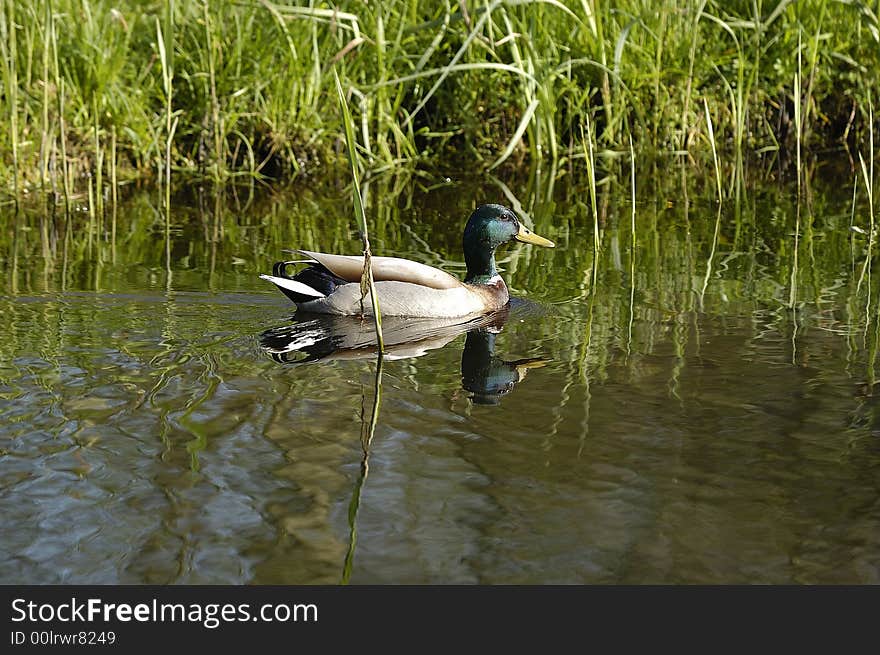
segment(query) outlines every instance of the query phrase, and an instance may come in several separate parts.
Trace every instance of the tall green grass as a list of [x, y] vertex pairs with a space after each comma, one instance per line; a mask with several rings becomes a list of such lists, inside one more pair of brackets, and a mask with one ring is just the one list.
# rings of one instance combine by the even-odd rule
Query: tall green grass
[[[5, 108], [0, 126], [0, 169], [11, 197], [39, 184], [83, 194], [76, 181], [91, 173], [99, 207], [107, 196], [107, 145], [116, 134], [118, 179], [172, 169], [220, 182], [236, 175], [279, 177], [323, 171], [337, 162], [341, 127], [330, 70], [335, 68], [352, 99], [352, 112], [365, 162], [374, 171], [408, 164], [489, 169], [549, 161], [562, 172], [567, 159], [583, 156], [577, 146], [581, 128], [591, 118], [600, 156], [625, 155], [630, 135], [640, 155], [687, 156], [711, 166], [702, 101], [709, 105], [722, 158], [735, 162], [776, 155], [785, 163], [795, 144], [792, 115], [798, 111], [804, 148], [818, 151], [842, 142], [858, 150], [869, 128], [868, 99], [880, 67], [880, 23], [877, 2], [830, 0], [725, 2], [721, 0], [640, 1], [546, 0], [327, 2], [312, 0], [297, 2], [196, 0], [192, 2], [116, 0], [4, 0], [0, 14], [0, 68]], [[172, 142], [168, 116], [173, 113], [179, 122]]]

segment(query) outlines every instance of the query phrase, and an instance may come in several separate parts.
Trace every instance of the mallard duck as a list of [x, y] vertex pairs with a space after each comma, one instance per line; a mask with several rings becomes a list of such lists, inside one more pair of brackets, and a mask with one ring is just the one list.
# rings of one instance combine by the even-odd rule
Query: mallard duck
[[[438, 318], [466, 316], [498, 310], [507, 305], [509, 298], [507, 286], [497, 271], [494, 256], [497, 247], [513, 240], [545, 247], [555, 247], [553, 242], [535, 234], [522, 225], [511, 210], [501, 205], [487, 204], [479, 207], [470, 215], [464, 230], [462, 243], [467, 270], [464, 282], [442, 270], [406, 259], [390, 257], [371, 257], [371, 267], [382, 315]], [[328, 314], [353, 315], [372, 312], [371, 303], [366, 300], [362, 301], [360, 282], [364, 261], [363, 256], [348, 256], [296, 250], [307, 259], [275, 263], [272, 274], [259, 276], [274, 284], [303, 311]], [[287, 266], [307, 262], [307, 267], [292, 276], [286, 274]]]

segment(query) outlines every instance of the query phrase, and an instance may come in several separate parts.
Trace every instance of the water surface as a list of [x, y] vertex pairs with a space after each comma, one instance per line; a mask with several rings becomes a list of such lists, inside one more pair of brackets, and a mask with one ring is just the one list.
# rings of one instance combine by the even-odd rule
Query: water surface
[[295, 331], [292, 304], [258, 277], [287, 246], [355, 253], [360, 244], [343, 185], [301, 185], [286, 193], [201, 190], [178, 198], [173, 208], [170, 259], [166, 259], [160, 194], [130, 191], [113, 218], [27, 207], [3, 217], [13, 227], [2, 238], [3, 285], [0, 300], [0, 582], [11, 583], [875, 583], [880, 581], [880, 439], [874, 369], [878, 332], [878, 283], [867, 248], [868, 211], [858, 199], [853, 213], [851, 184], [818, 176], [799, 204], [791, 185], [751, 182], [717, 209], [709, 182], [691, 180], [687, 170], [640, 181], [634, 244], [626, 178], [602, 187], [600, 252], [594, 259], [592, 223], [584, 187], [534, 177], [521, 181], [380, 179], [366, 188], [374, 252], [413, 258], [461, 274], [460, 233], [468, 211], [479, 202], [517, 203], [538, 232], [558, 242], [555, 251], [515, 247], [502, 256], [505, 277], [519, 301], [497, 324], [455, 331], [382, 364], [382, 400], [364, 471], [364, 435], [373, 401], [376, 363], [369, 351], [296, 364], [267, 351], [265, 334]]

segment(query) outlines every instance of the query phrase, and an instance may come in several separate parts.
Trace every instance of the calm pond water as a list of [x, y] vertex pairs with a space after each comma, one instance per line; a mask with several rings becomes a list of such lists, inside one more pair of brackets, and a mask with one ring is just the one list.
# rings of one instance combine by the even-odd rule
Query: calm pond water
[[[472, 206], [486, 202], [514, 204], [557, 249], [512, 248], [500, 260], [516, 300], [507, 313], [470, 326], [418, 326], [389, 320], [388, 332], [402, 343], [418, 332], [419, 344], [400, 343], [381, 367], [381, 399], [365, 461], [377, 365], [369, 350], [334, 351], [327, 345], [362, 346], [370, 333], [359, 321], [311, 321], [259, 277], [289, 246], [356, 254], [360, 245], [344, 184], [301, 184], [284, 193], [196, 190], [175, 200], [167, 261], [159, 190], [128, 191], [116, 214], [93, 220], [78, 204], [72, 218], [28, 207], [3, 216], [0, 331], [0, 583], [880, 583], [880, 404], [874, 392], [880, 282], [866, 251], [868, 214], [862, 189], [852, 210], [853, 177], [815, 173], [799, 204], [792, 185], [748, 180], [717, 212], [711, 178], [694, 180], [686, 169], [640, 176], [634, 245], [626, 175], [600, 187], [601, 249], [594, 260], [592, 220], [584, 187], [535, 175], [525, 180], [380, 178], [366, 188], [374, 253], [410, 257], [461, 274], [460, 231]], [[285, 353], [285, 344], [314, 341], [308, 353]]]

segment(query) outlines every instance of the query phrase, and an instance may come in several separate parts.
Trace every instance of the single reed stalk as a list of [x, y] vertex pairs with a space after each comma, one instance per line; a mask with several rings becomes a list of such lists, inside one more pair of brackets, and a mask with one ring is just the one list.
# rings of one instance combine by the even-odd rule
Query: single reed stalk
[[865, 259], [857, 286], [856, 292], [858, 293], [863, 282], [871, 257], [871, 253], [874, 236], [873, 215], [873, 203], [872, 182], [869, 170], [860, 151], [858, 154], [860, 162], [863, 180], [866, 190], [868, 200], [869, 212], [868, 251]]
[[88, 256], [91, 260], [93, 249], [93, 245], [94, 233], [96, 226], [95, 204], [93, 182], [94, 178], [89, 174], [87, 181], [87, 194], [89, 218], [87, 245]]
[[171, 268], [171, 235], [170, 231], [171, 223], [171, 151], [173, 139], [178, 123], [178, 118], [175, 117], [167, 135], [165, 154], [165, 194], [164, 198], [165, 220], [165, 239], [166, 261], [166, 271], [170, 282]]
[[797, 280], [799, 268], [799, 246], [800, 218], [800, 202], [796, 202], [796, 218], [794, 234], [794, 245], [790, 278], [789, 309], [795, 310], [797, 301]]
[[[65, 212], [69, 217], [70, 209], [70, 202], [72, 193], [69, 166], [67, 159], [66, 138], [64, 114], [64, 100], [65, 92], [64, 80], [60, 78], [59, 83], [58, 101], [61, 159], [64, 201], [65, 203]], [[56, 69], [56, 79], [58, 76]]]
[[52, 16], [50, 0], [45, 0], [46, 14], [43, 34], [42, 55], [42, 101], [41, 105], [42, 115], [42, 129], [40, 153], [40, 173], [41, 189], [45, 194], [47, 184], [48, 172], [51, 147], [49, 129], [49, 58], [51, 47]]
[[874, 229], [874, 204], [873, 200], [874, 180], [874, 128], [873, 105], [869, 97], [869, 157], [867, 169], [860, 153], [859, 154], [867, 192], [869, 204], [869, 222], [871, 234], [873, 235]]
[[21, 216], [16, 205], [13, 215], [12, 232], [12, 246], [11, 267], [8, 274], [8, 278], [9, 287], [13, 295], [18, 295], [19, 261], [19, 240], [21, 237], [21, 231], [19, 223], [21, 219]]
[[704, 96], [704, 106], [707, 123], [708, 134], [713, 156], [714, 167], [716, 176], [716, 182], [718, 201], [720, 204], [723, 198], [722, 189], [722, 183], [720, 163], [718, 157], [715, 138], [713, 125], [706, 98]]
[[98, 113], [97, 93], [93, 100], [94, 134], [95, 162], [95, 191], [96, 211], [100, 224], [101, 230], [103, 230], [103, 215], [104, 211], [103, 202], [103, 165], [104, 155], [100, 140]]
[[66, 217], [69, 218], [72, 192], [71, 178], [67, 158], [67, 144], [65, 124], [65, 83], [60, 73], [58, 46], [54, 17], [50, 0], [47, 8], [49, 20], [48, 30], [50, 34], [54, 81], [56, 91], [59, 126], [59, 136], [61, 153], [62, 187]]
[[591, 207], [593, 218], [593, 251], [590, 278], [591, 278], [587, 318], [579, 356], [579, 368], [586, 395], [582, 439], [588, 434], [590, 396], [589, 387], [588, 359], [591, 341], [594, 308], [598, 287], [598, 274], [600, 239], [595, 177], [595, 164], [593, 146], [593, 132], [588, 112], [586, 116], [587, 128], [586, 136], [581, 126], [581, 137], [588, 173]]
[[[858, 294], [866, 275], [870, 276], [870, 267], [872, 258], [872, 252], [875, 232], [874, 225], [874, 213], [873, 190], [874, 186], [873, 165], [874, 138], [873, 131], [873, 107], [869, 103], [869, 163], [866, 163], [860, 151], [859, 158], [863, 180], [866, 190], [868, 201], [869, 225], [867, 251], [863, 266], [857, 286], [856, 293]], [[865, 331], [867, 332], [870, 314], [871, 291], [866, 294], [867, 298], [865, 312], [866, 320]], [[870, 290], [870, 277], [868, 286]]]
[[220, 108], [217, 92], [214, 52], [215, 45], [212, 37], [209, 7], [209, 0], [204, 0], [203, 4], [205, 28], [205, 35], [208, 52], [209, 76], [209, 86], [211, 102], [212, 126], [214, 145], [214, 160], [213, 170], [215, 183], [219, 181], [225, 176], [224, 164], [225, 160], [223, 153]]
[[631, 166], [631, 234], [630, 279], [629, 316], [628, 327], [627, 356], [630, 354], [634, 316], [634, 300], [636, 256], [637, 239], [636, 226], [636, 174], [634, 150], [631, 133], [629, 137], [630, 160]]
[[64, 235], [62, 251], [62, 265], [61, 288], [62, 292], [67, 291], [67, 277], [70, 244], [71, 238], [70, 234], [71, 230], [71, 220], [69, 211], [65, 211], [64, 222]]
[[802, 118], [801, 95], [801, 68], [802, 64], [800, 31], [798, 37], [798, 69], [795, 74], [793, 87], [794, 101], [794, 116], [796, 135], [796, 163], [798, 203], [800, 199], [802, 171], [802, 156], [801, 152], [802, 134]]
[[7, 103], [9, 108], [10, 135], [13, 165], [13, 189], [15, 206], [18, 207], [19, 187], [19, 154], [18, 131], [18, 88], [19, 84], [17, 66], [17, 42], [14, 7], [16, 3], [4, 1], [0, 15], [0, 20], [2, 47], [2, 54], [4, 61], [6, 87], [5, 91]]
[[173, 0], [169, 0], [167, 8], [166, 23], [166, 35], [170, 42], [166, 44], [158, 17], [156, 18], [157, 42], [159, 47], [164, 89], [166, 101], [165, 106], [165, 114], [166, 136], [164, 165], [165, 169], [164, 200], [165, 229], [166, 278], [169, 291], [171, 282], [171, 236], [170, 232], [171, 216], [171, 155], [173, 138], [178, 122], [177, 116], [172, 119], [173, 69], [172, 58], [174, 45], [173, 40]]
[[718, 198], [718, 206], [712, 244], [710, 254], [707, 260], [706, 271], [699, 297], [701, 310], [703, 309], [705, 293], [707, 289], [712, 270], [712, 266], [717, 246], [720, 231], [721, 215], [723, 200], [721, 170], [717, 150], [712, 120], [707, 101], [704, 96], [704, 107], [707, 124], [708, 135], [712, 151], [716, 178], [716, 190]]
[[855, 232], [864, 233], [863, 229], [855, 227], [855, 215], [857, 199], [858, 176], [857, 172], [854, 177], [852, 202], [851, 206], [850, 227], [850, 246], [851, 268], [851, 274], [854, 278], [855, 272]]
[[[801, 64], [800, 33], [799, 31], [798, 50], [798, 69], [794, 76], [793, 94], [794, 98], [794, 115], [796, 143], [796, 172], [797, 176], [796, 219], [794, 233], [794, 246], [790, 279], [789, 308], [793, 310], [796, 308], [797, 296], [797, 280], [799, 264], [800, 208], [801, 204], [802, 172], [801, 144], [802, 136], [802, 115], [800, 86], [801, 78]], [[795, 321], [795, 331], [797, 326]]]
[[361, 307], [363, 313], [363, 300], [367, 293], [370, 293], [380, 361], [384, 353], [384, 341], [382, 331], [380, 308], [371, 267], [371, 251], [369, 241], [368, 226], [360, 189], [357, 153], [354, 132], [353, 122], [339, 78], [334, 67], [334, 77], [338, 99], [341, 111], [347, 146], [348, 158], [352, 175], [353, 193], [353, 199], [356, 214], [360, 223], [364, 251], [364, 268], [361, 281]]
[[111, 158], [110, 165], [111, 187], [111, 201], [112, 205], [111, 216], [111, 260], [114, 265], [116, 262], [116, 240], [117, 218], [118, 191], [117, 186], [117, 168], [116, 129], [114, 124], [111, 131]]
[[593, 239], [594, 251], [593, 256], [594, 260], [593, 273], [593, 283], [596, 283], [598, 272], [598, 261], [600, 245], [600, 230], [597, 205], [597, 195], [595, 175], [595, 163], [593, 145], [593, 132], [589, 114], [588, 112], [586, 116], [587, 128], [587, 133], [585, 136], [581, 127], [581, 136], [584, 150], [587, 169], [590, 194], [590, 199], [593, 218]]

